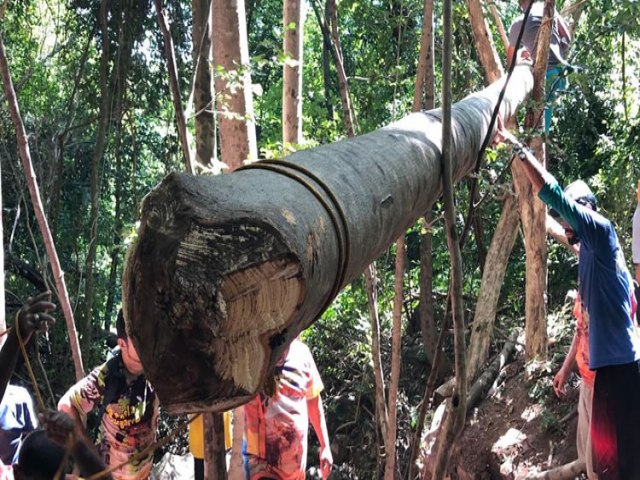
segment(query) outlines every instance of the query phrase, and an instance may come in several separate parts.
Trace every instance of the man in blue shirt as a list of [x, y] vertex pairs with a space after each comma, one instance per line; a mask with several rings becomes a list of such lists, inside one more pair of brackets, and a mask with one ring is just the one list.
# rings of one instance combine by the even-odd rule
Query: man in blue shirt
[[579, 261], [579, 288], [586, 316], [585, 321], [589, 331], [590, 369], [596, 371], [592, 412], [591, 433], [594, 469], [600, 480], [631, 480], [640, 478], [640, 344], [631, 315], [631, 280], [613, 224], [597, 211], [597, 202], [589, 187], [582, 181], [573, 182], [564, 192], [556, 180], [517, 139], [503, 129], [498, 133], [498, 139], [509, 139], [516, 147], [517, 155], [526, 175], [540, 199], [552, 209], [550, 213], [558, 217], [570, 242], [580, 242]]

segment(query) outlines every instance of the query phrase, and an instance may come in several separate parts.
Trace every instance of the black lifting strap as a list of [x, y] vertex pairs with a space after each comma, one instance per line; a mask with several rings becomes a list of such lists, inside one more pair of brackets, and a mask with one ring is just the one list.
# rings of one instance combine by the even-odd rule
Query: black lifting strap
[[[254, 169], [261, 169], [280, 174], [297, 182], [310, 192], [324, 208], [335, 230], [338, 250], [338, 260], [337, 271], [333, 286], [328, 297], [319, 313], [318, 318], [330, 305], [339, 292], [344, 283], [350, 254], [350, 238], [347, 221], [343, 210], [335, 195], [331, 190], [316, 174], [299, 164], [280, 159], [264, 160], [246, 165], [235, 170], [236, 171]], [[321, 189], [323, 194], [315, 187], [314, 183]]]
[[492, 114], [487, 132], [485, 136], [480, 149], [478, 152], [474, 169], [474, 174], [471, 179], [471, 185], [469, 195], [469, 206], [464, 228], [459, 241], [460, 249], [463, 246], [469, 231], [472, 217], [477, 206], [474, 202], [475, 195], [477, 188], [477, 181], [485, 151], [491, 138], [497, 117], [499, 115], [500, 107], [513, 72], [515, 68], [518, 53], [524, 32], [530, 13], [534, 1], [531, 1], [525, 11], [522, 24], [518, 35], [505, 82], [501, 90]]

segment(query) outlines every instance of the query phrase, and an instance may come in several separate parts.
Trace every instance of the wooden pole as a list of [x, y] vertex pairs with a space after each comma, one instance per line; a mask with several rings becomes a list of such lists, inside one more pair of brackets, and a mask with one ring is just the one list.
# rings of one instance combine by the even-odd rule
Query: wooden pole
[[15, 127], [19, 151], [22, 162], [28, 188], [37, 221], [44, 240], [46, 251], [50, 262], [59, 301], [65, 317], [74, 364], [76, 380], [84, 378], [84, 373], [79, 344], [72, 311], [61, 267], [44, 211], [35, 173], [31, 159], [26, 131], [21, 116], [17, 99], [11, 77], [3, 41], [0, 34], [0, 71], [11, 117]]

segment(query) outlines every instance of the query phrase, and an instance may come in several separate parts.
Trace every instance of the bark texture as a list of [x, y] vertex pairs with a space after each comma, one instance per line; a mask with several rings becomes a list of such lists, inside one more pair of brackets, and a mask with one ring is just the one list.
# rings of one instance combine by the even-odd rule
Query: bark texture
[[244, 161], [257, 159], [257, 147], [253, 107], [251, 79], [249, 71], [249, 56], [244, 1], [240, 0], [212, 0], [212, 46], [215, 75], [214, 79], [222, 161], [232, 169], [242, 166]]
[[[531, 185], [518, 161], [512, 163], [514, 186], [519, 199], [519, 208], [525, 241], [526, 260], [525, 315], [525, 335], [526, 341], [525, 352], [526, 360], [545, 359], [547, 354], [547, 328], [546, 313], [547, 269], [546, 220], [546, 206], [532, 191]], [[552, 23], [555, 7], [555, 0], [545, 0], [543, 19], [538, 34], [534, 74], [534, 86], [531, 97], [535, 107], [528, 110], [525, 120], [525, 129], [530, 130], [539, 129], [542, 122], [545, 93], [545, 77], [547, 69]], [[529, 145], [542, 165], [546, 164], [545, 146], [541, 136], [537, 134], [529, 141]]]
[[[348, 140], [292, 154], [280, 164], [268, 161], [222, 176], [204, 178], [171, 173], [143, 202], [140, 233], [128, 256], [123, 281], [124, 314], [149, 379], [153, 383], [164, 406], [171, 412], [222, 410], [248, 401], [260, 388], [286, 344], [317, 319], [345, 284], [357, 276], [434, 203], [441, 193], [441, 152], [440, 111], [413, 114], [380, 130]], [[452, 106], [452, 179], [457, 181], [473, 169], [476, 154], [485, 135], [502, 81]], [[529, 67], [517, 67], [500, 110], [509, 119], [533, 85]]]
[[166, 61], [172, 99], [176, 115], [176, 124], [186, 170], [191, 173], [194, 173], [194, 168], [191, 160], [191, 156], [188, 143], [186, 123], [182, 104], [177, 66], [175, 56], [175, 51], [170, 31], [169, 23], [166, 17], [163, 5], [161, 0], [153, 0], [157, 15], [157, 20], [163, 36]]
[[194, 78], [194, 107], [195, 111], [194, 120], [196, 143], [196, 159], [198, 164], [206, 167], [210, 165], [215, 155], [215, 128], [212, 103], [213, 99], [213, 85], [211, 73], [211, 42], [209, 24], [210, 0], [192, 0], [192, 17], [193, 21], [192, 32], [192, 41], [193, 47], [192, 56], [195, 67]]
[[466, 0], [470, 18], [473, 33], [481, 63], [485, 74], [486, 83], [492, 83], [501, 77], [504, 73], [504, 71], [483, 13], [481, 0]]
[[302, 0], [284, 0], [283, 26], [284, 30], [284, 54], [286, 58], [283, 68], [283, 96], [282, 113], [283, 135], [283, 146], [302, 143], [302, 78], [304, 7]]
[[474, 379], [487, 359], [494, 326], [497, 307], [500, 293], [507, 265], [517, 235], [519, 220], [516, 198], [509, 193], [505, 200], [502, 213], [491, 242], [486, 261], [487, 268], [484, 269], [473, 322], [469, 349], [468, 368], [467, 377], [470, 382]]

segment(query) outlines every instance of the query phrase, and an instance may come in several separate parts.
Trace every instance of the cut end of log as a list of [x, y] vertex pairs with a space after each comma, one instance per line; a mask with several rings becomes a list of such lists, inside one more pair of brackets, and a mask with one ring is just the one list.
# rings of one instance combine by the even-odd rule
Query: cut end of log
[[[129, 331], [148, 377], [165, 408], [171, 413], [225, 410], [246, 402], [259, 391], [283, 348], [298, 333], [289, 331], [289, 323], [302, 303], [305, 287], [299, 262], [268, 227], [244, 222], [221, 226], [213, 222], [205, 223], [189, 210], [188, 199], [171, 199], [156, 193], [145, 201], [140, 236], [128, 254], [123, 282], [124, 309]], [[154, 234], [143, 234], [151, 228]]]

